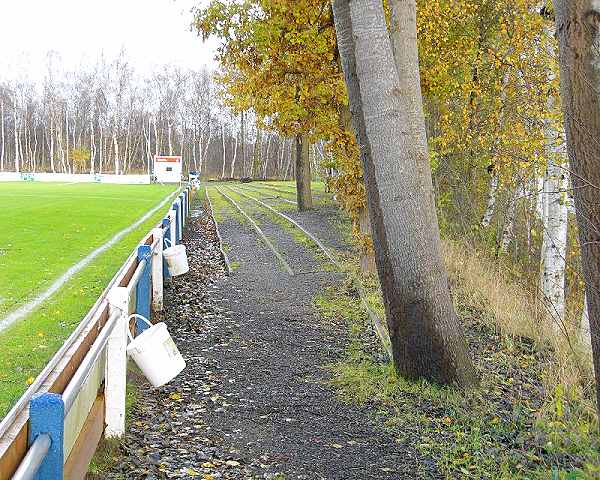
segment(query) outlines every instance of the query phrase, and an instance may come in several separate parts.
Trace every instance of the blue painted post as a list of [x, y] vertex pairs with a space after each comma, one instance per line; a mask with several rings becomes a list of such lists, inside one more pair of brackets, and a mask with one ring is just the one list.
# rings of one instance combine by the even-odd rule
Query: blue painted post
[[64, 404], [61, 395], [52, 393], [42, 393], [34, 396], [30, 402], [28, 445], [31, 446], [39, 434], [48, 434], [51, 439], [51, 444], [49, 450], [38, 471], [35, 477], [36, 480], [54, 480], [63, 478], [64, 452]]
[[[172, 245], [173, 240], [171, 239], [171, 235], [170, 222], [168, 218], [162, 219], [163, 233], [164, 231], [163, 238], [163, 249], [167, 248]], [[167, 264], [166, 259], [165, 261], [163, 257], [163, 280], [169, 279], [170, 275]], [[170, 240], [167, 243], [166, 239]]]
[[185, 197], [186, 215], [186, 220], [189, 216], [190, 198], [190, 190], [188, 189], [186, 189], [184, 193], [185, 193]]
[[[150, 320], [151, 311], [150, 302], [151, 278], [151, 245], [142, 245], [138, 247], [137, 256], [139, 261], [146, 260], [146, 264], [136, 287], [136, 305], [135, 312], [149, 320]], [[149, 328], [147, 324], [136, 318], [136, 334], [139, 334], [148, 328]]]
[[181, 232], [181, 236], [183, 233], [183, 228], [185, 225], [185, 210], [184, 199], [184, 195], [182, 192], [179, 196], [181, 209], [180, 213], [181, 217], [181, 225], [182, 229]]
[[174, 240], [174, 244], [178, 244], [181, 243], [180, 241], [182, 229], [181, 222], [181, 217], [180, 213], [181, 209], [180, 204], [176, 201], [173, 205], [173, 209], [175, 210], [176, 216], [175, 214], [176, 220], [176, 237]]
[[183, 191], [179, 196], [181, 200], [182, 210], [182, 225], [185, 225], [185, 219], [186, 215], [185, 214], [186, 210], [185, 205], [185, 191]]

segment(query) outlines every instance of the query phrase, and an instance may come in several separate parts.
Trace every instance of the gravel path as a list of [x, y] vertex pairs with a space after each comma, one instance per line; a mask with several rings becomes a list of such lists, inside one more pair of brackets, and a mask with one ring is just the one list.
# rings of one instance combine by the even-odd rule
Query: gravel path
[[[279, 268], [276, 261], [250, 228], [231, 218], [220, 225], [221, 233], [230, 249], [229, 257], [240, 265], [229, 278], [224, 275], [211, 218], [204, 213], [191, 221], [185, 238], [191, 266], [190, 273], [173, 281], [166, 295], [166, 322], [188, 365], [185, 371], [167, 387], [152, 391], [145, 381], [140, 388], [138, 407], [133, 413], [122, 449], [123, 455], [110, 478], [297, 479], [384, 479], [433, 478], [434, 474], [417, 474], [432, 470], [431, 462], [420, 458], [414, 447], [387, 434], [368, 407], [358, 407], [341, 403], [329, 382], [328, 366], [345, 354], [347, 325], [321, 321], [312, 305], [315, 295], [325, 287], [343, 282], [342, 274], [324, 271], [307, 250], [302, 252], [283, 228], [261, 216], [261, 225], [287, 258], [297, 275], [290, 276]], [[311, 212], [294, 216], [331, 245], [343, 247], [327, 217], [333, 213]]]

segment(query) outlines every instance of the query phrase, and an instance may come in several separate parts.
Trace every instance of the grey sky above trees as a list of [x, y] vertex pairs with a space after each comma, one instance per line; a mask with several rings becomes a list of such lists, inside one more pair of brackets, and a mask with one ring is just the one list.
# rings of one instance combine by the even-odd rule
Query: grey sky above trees
[[126, 50], [134, 69], [144, 75], [153, 73], [155, 69], [167, 64], [198, 70], [204, 67], [213, 68], [214, 42], [203, 42], [189, 28], [191, 18], [190, 9], [199, 2], [195, 0], [106, 0], [99, 2], [68, 0], [20, 0], [2, 2], [2, 27], [0, 31], [0, 75], [3, 79], [42, 80], [46, 72], [45, 61], [48, 51], [57, 52], [67, 70], [75, 70], [80, 65], [88, 65], [96, 62], [102, 53], [109, 58], [114, 58], [122, 49]]

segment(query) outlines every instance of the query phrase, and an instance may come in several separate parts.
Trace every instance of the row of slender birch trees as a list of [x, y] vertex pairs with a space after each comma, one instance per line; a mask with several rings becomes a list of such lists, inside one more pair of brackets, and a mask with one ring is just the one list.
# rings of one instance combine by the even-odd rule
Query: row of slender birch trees
[[[165, 66], [148, 77], [138, 75], [124, 53], [112, 60], [104, 59], [73, 72], [65, 70], [56, 54], [49, 52], [43, 78], [34, 81], [13, 75], [0, 80], [0, 171], [9, 172], [110, 173], [120, 174], [149, 172], [155, 154], [183, 155], [186, 170], [201, 171], [212, 177], [238, 177], [245, 176], [293, 178], [294, 171], [292, 139], [287, 139], [273, 132], [261, 132], [252, 114], [246, 114], [243, 120], [233, 115], [221, 104], [218, 89], [210, 72], [186, 70], [178, 67]], [[324, 152], [313, 145], [312, 157], [315, 165]]]

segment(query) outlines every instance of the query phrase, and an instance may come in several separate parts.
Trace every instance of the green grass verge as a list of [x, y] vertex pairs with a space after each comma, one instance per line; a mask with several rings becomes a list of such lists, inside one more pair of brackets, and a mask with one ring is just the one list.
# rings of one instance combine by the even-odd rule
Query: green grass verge
[[82, 258], [107, 241], [117, 232], [130, 225], [164, 198], [174, 188], [156, 185], [56, 184], [14, 182], [0, 184], [0, 199], [3, 207], [0, 212], [0, 235], [0, 317], [13, 310], [50, 285], [57, 277]]
[[[166, 206], [134, 231], [122, 239], [117, 245], [100, 255], [89, 265], [77, 274], [52, 297], [26, 318], [10, 327], [0, 335], [0, 417], [4, 416], [52, 356], [76, 327], [111, 279], [144, 235], [163, 217], [171, 206]], [[123, 227], [130, 224], [159, 202], [156, 200], [144, 205], [141, 213], [136, 209], [139, 214], [129, 221]], [[158, 187], [154, 193], [160, 193], [157, 198], [163, 198], [171, 188]], [[46, 223], [39, 227], [42, 233], [48, 237], [53, 236], [46, 230], [51, 227]], [[97, 227], [81, 226], [87, 230]], [[89, 218], [89, 223], [94, 223], [93, 218]]]
[[[434, 459], [446, 478], [500, 479], [585, 479], [600, 478], [600, 440], [597, 421], [593, 412], [583, 411], [578, 399], [560, 390], [546, 396], [539, 390], [531, 396], [528, 381], [540, 386], [540, 357], [525, 340], [516, 339], [501, 346], [501, 337], [481, 324], [473, 323], [469, 328], [481, 329], [483, 353], [476, 354], [479, 369], [485, 371], [479, 390], [463, 392], [421, 381], [413, 382], [400, 377], [392, 366], [378, 361], [364, 345], [370, 325], [360, 302], [348, 284], [343, 291], [331, 288], [316, 297], [315, 304], [324, 319], [344, 319], [349, 329], [350, 339], [346, 358], [330, 367], [341, 398], [346, 402], [362, 404], [369, 402], [388, 430], [396, 436], [399, 443], [407, 442], [407, 436], [422, 455]], [[457, 309], [463, 318], [470, 314], [468, 305], [458, 305]], [[482, 363], [492, 367], [489, 371], [482, 368]]]
[[228, 218], [233, 218], [243, 224], [248, 223], [245, 217], [239, 213], [239, 211], [220, 193], [216, 189], [216, 187], [220, 187], [221, 191], [231, 197], [230, 191], [222, 187], [228, 185], [225, 183], [212, 183], [205, 188], [208, 195], [209, 193], [213, 209], [213, 215], [217, 223], [221, 223]]
[[[254, 188], [259, 188], [265, 193], [269, 193], [272, 195], [279, 195], [289, 200], [296, 200], [296, 189], [295, 182], [277, 182], [272, 181], [268, 182], [253, 182], [249, 184]], [[326, 193], [324, 183], [320, 182], [311, 182], [311, 191], [317, 195], [313, 195], [313, 207], [318, 207], [326, 204], [330, 202], [332, 198], [332, 195]], [[276, 187], [279, 190], [275, 190]]]

